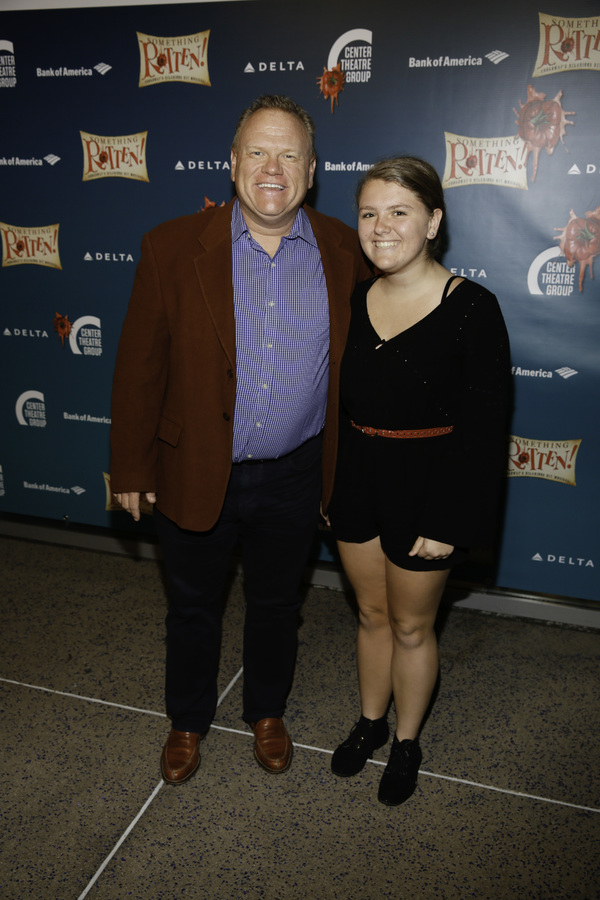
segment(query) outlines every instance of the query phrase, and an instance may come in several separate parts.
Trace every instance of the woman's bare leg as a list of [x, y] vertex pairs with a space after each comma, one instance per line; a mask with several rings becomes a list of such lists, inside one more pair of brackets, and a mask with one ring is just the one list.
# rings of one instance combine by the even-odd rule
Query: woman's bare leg
[[355, 592], [359, 608], [359, 623], [357, 637], [357, 662], [362, 715], [373, 720], [385, 715], [392, 693], [392, 670], [393, 642], [388, 611], [386, 561], [379, 538], [359, 544], [338, 541], [338, 547], [345, 572]]
[[386, 558], [386, 592], [393, 647], [391, 662], [391, 679], [397, 719], [396, 735], [399, 741], [417, 738], [421, 724], [431, 698], [438, 675], [439, 662], [437, 640], [434, 629], [437, 612], [450, 570], [423, 572], [415, 572], [399, 568]]

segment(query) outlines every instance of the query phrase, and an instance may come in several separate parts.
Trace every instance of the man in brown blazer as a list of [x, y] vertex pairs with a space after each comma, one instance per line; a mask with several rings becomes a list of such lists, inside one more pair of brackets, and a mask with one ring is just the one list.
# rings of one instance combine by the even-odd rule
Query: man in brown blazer
[[331, 494], [337, 445], [339, 367], [349, 320], [349, 298], [356, 282], [370, 275], [353, 229], [302, 205], [315, 171], [314, 126], [307, 113], [287, 97], [265, 95], [241, 115], [231, 148], [231, 175], [238, 196], [226, 206], [165, 222], [144, 236], [133, 291], [118, 350], [113, 386], [111, 483], [119, 503], [139, 521], [140, 494], [156, 505], [154, 515], [168, 578], [166, 706], [173, 725], [160, 757], [163, 778], [178, 785], [192, 775], [200, 763], [199, 743], [209, 728], [216, 709], [222, 596], [235, 544], [241, 543], [245, 594], [243, 718], [254, 731], [254, 755], [267, 772], [284, 772], [291, 762], [292, 744], [282, 719], [293, 676], [297, 640], [298, 590], [316, 530], [320, 497], [325, 509]]

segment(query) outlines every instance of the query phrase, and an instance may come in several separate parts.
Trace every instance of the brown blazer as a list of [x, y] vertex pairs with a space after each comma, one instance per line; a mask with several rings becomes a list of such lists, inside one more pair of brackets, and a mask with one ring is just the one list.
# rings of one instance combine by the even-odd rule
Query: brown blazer
[[[236, 389], [235, 332], [232, 280], [231, 237], [232, 203], [163, 223], [144, 236], [134, 286], [119, 345], [113, 382], [111, 442], [111, 485], [113, 492], [156, 491], [159, 509], [182, 528], [203, 531], [214, 526], [222, 507], [232, 465], [233, 418]], [[323, 458], [323, 501], [325, 509], [331, 496], [337, 446], [339, 370], [350, 317], [349, 299], [356, 283], [370, 276], [354, 230], [339, 221], [304, 206], [319, 245], [328, 291], [330, 314], [329, 384]]]

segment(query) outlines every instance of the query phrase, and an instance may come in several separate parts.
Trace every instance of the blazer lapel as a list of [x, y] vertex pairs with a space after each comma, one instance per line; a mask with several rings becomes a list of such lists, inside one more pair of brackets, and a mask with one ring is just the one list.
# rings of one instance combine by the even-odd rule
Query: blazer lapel
[[215, 331], [232, 367], [235, 367], [235, 329], [232, 280], [231, 225], [231, 214], [232, 202], [225, 207], [205, 212], [210, 218], [198, 236], [200, 251], [194, 260], [195, 267], [202, 298], [213, 324]]

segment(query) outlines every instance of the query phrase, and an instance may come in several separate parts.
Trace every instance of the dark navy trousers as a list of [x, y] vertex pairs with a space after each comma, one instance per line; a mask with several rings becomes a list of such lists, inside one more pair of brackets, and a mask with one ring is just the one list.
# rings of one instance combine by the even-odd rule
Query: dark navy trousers
[[168, 583], [169, 607], [167, 618], [166, 708], [174, 729], [206, 733], [216, 710], [224, 590], [228, 579], [233, 552], [239, 542], [241, 552], [245, 592], [243, 719], [249, 723], [265, 717], [282, 717], [293, 678], [296, 653], [301, 580], [315, 536], [318, 521], [321, 484], [321, 435], [280, 459], [234, 463], [220, 519], [209, 532], [184, 531], [156, 509], [155, 516]]

